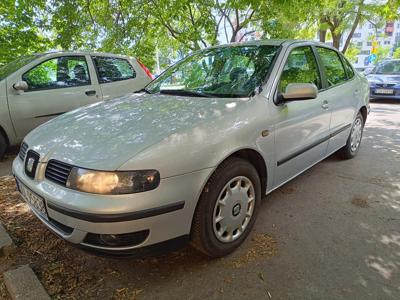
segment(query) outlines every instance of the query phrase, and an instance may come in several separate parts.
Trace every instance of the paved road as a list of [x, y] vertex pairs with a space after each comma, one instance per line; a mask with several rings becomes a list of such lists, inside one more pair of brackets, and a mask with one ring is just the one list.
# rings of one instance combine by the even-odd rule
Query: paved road
[[[268, 293], [275, 299], [400, 299], [400, 103], [379, 103], [372, 103], [372, 110], [365, 129], [362, 147], [356, 159], [344, 161], [332, 156], [268, 196], [263, 203], [253, 235], [264, 233], [271, 234], [277, 243], [277, 255], [246, 262], [239, 267], [232, 267], [229, 261], [244, 254], [250, 246], [248, 241], [232, 256], [219, 260], [209, 261], [190, 251], [180, 257], [168, 255], [161, 259], [140, 261], [132, 260], [117, 260], [111, 264], [119, 276], [107, 285], [142, 289], [141, 298], [149, 299], [269, 299]], [[0, 169], [3, 174], [8, 171], [9, 160], [0, 164]]]

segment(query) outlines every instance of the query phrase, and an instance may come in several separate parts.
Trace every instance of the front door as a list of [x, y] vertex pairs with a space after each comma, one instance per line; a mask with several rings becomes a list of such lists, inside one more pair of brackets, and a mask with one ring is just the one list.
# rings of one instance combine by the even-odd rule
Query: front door
[[[319, 94], [316, 99], [303, 100], [297, 101], [288, 101], [278, 105], [271, 103], [272, 111], [271, 116], [275, 117], [275, 156], [276, 164], [274, 180], [274, 187], [278, 186], [292, 178], [320, 160], [326, 155], [329, 136], [330, 112], [326, 105], [324, 98]], [[301, 46], [291, 50], [287, 58], [280, 77], [277, 94], [283, 93], [289, 83], [314, 83], [320, 91], [322, 87], [321, 75], [313, 50], [310, 46]]]
[[[17, 136], [20, 140], [31, 130], [54, 117], [84, 105], [100, 101], [101, 95], [98, 85], [92, 84], [91, 78], [88, 67], [86, 56], [60, 56], [48, 59], [40, 63], [23, 74], [16, 74], [15, 78], [8, 81], [8, 100], [11, 117]], [[23, 80], [27, 82], [29, 88], [26, 92], [20, 91], [15, 91], [11, 86], [19, 80]]]

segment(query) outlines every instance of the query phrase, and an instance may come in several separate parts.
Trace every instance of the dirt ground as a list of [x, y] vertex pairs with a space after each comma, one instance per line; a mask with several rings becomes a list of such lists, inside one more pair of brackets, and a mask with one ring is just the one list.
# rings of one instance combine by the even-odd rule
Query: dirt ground
[[[230, 256], [217, 260], [210, 260], [190, 248], [158, 257], [142, 259], [121, 259], [99, 257], [82, 251], [68, 244], [52, 234], [33, 216], [16, 192], [12, 177], [0, 177], [0, 219], [7, 229], [17, 246], [15, 253], [9, 257], [0, 259], [0, 273], [19, 265], [29, 263], [51, 296], [56, 299], [284, 299], [400, 299], [400, 102], [375, 102], [365, 128], [363, 143], [357, 158], [345, 162], [332, 156], [266, 197], [251, 236], [239, 250]], [[0, 163], [1, 175], [8, 175], [12, 154], [7, 160]], [[7, 294], [0, 276], [0, 299], [7, 299]]]

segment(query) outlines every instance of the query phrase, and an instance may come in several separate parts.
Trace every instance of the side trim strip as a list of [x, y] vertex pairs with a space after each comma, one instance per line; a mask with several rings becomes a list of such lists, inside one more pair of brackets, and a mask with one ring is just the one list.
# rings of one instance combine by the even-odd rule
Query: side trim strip
[[52, 203], [48, 202], [47, 205], [49, 208], [65, 215], [78, 219], [96, 223], [122, 222], [136, 220], [155, 216], [179, 210], [184, 208], [185, 202], [181, 201], [176, 203], [166, 205], [155, 208], [148, 209], [134, 212], [123, 213], [117, 214], [99, 214], [87, 213], [61, 207]]
[[277, 166], [279, 166], [300, 155], [306, 152], [319, 145], [333, 137], [344, 131], [350, 127], [351, 127], [351, 124], [348, 124], [339, 129], [327, 136], [318, 140], [310, 145], [302, 149], [277, 162]]
[[35, 116], [35, 118], [39, 118], [48, 117], [58, 116], [63, 114], [67, 112], [60, 112], [58, 113], [49, 114], [45, 115]]

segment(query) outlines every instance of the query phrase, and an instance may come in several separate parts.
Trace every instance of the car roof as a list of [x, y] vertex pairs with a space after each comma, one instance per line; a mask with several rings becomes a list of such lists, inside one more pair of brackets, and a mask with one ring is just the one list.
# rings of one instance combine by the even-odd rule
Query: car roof
[[281, 46], [289, 46], [293, 44], [300, 43], [306, 43], [317, 46], [320, 46], [332, 49], [336, 51], [338, 50], [336, 49], [331, 46], [327, 44], [316, 41], [307, 40], [295, 39], [265, 39], [263, 40], [249, 41], [241, 42], [237, 42], [225, 44], [218, 45], [210, 48], [226, 47], [233, 46], [258, 46], [262, 45]]
[[36, 53], [33, 55], [47, 56], [51, 56], [56, 54], [69, 55], [83, 55], [102, 56], [119, 57], [124, 58], [129, 57], [131, 56], [126, 55], [110, 53], [103, 52], [83, 51], [72, 51], [56, 50], [52, 50], [50, 51], [49, 51], [41, 53]]

